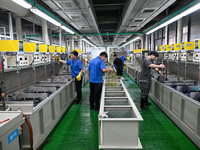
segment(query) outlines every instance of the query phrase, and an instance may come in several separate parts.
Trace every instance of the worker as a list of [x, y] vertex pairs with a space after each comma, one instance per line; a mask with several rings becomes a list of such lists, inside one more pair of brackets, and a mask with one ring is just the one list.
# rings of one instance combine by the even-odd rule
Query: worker
[[124, 55], [123, 53], [122, 56], [120, 56], [121, 61], [122, 59], [123, 65], [126, 60], [126, 59]]
[[77, 94], [77, 100], [74, 101], [74, 104], [81, 104], [82, 102], [82, 76], [81, 76], [83, 72], [83, 67], [81, 61], [77, 58], [78, 56], [78, 52], [74, 51], [72, 51], [71, 54], [71, 60], [68, 61], [60, 60], [59, 61], [65, 64], [67, 64], [71, 66], [71, 69], [72, 77], [75, 78], [75, 82]]
[[102, 88], [102, 78], [103, 72], [109, 72], [114, 70], [111, 68], [106, 68], [104, 62], [105, 61], [107, 57], [107, 53], [105, 52], [101, 52], [100, 55], [95, 58], [89, 63], [88, 72], [88, 76], [90, 84], [90, 110], [95, 109], [95, 111], [99, 111], [100, 103], [100, 99]]
[[112, 69], [115, 64], [116, 68], [115, 66], [117, 72], [117, 76], [121, 76], [122, 78], [123, 67], [124, 65], [121, 59], [117, 57], [116, 53], [114, 56], [114, 61], [112, 67]]
[[152, 104], [148, 102], [148, 94], [150, 89], [151, 81], [151, 68], [154, 68], [156, 72], [157, 71], [161, 76], [163, 76], [161, 70], [160, 72], [158, 68], [162, 68], [166, 67], [162, 64], [158, 65], [153, 64], [152, 61], [154, 61], [158, 55], [157, 51], [151, 51], [150, 55], [144, 58], [142, 66], [142, 70], [140, 76], [139, 83], [140, 81], [141, 97], [141, 108], [146, 110], [149, 109], [145, 106], [150, 105]]

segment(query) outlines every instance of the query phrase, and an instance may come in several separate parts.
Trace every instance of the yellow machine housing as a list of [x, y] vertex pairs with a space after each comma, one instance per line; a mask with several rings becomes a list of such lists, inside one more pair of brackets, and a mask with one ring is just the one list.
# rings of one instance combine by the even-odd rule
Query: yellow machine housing
[[166, 45], [166, 51], [172, 51], [172, 45]]
[[165, 45], [162, 45], [161, 47], [161, 51], [165, 51]]
[[195, 42], [184, 42], [184, 50], [194, 50], [195, 48]]
[[47, 51], [47, 46], [49, 45], [45, 44], [39, 44], [39, 52], [42, 53], [46, 53]]
[[49, 53], [55, 53], [55, 46], [51, 45], [49, 47]]
[[57, 53], [61, 53], [61, 48], [62, 47], [58, 46], [55, 48], [57, 49]]
[[178, 44], [174, 44], [174, 49], [175, 51], [179, 51], [182, 50], [182, 43], [176, 43]]
[[66, 53], [66, 47], [62, 47], [62, 53]]
[[39, 52], [39, 44], [37, 43], [24, 43], [24, 52]]
[[23, 52], [24, 49], [23, 44], [24, 44], [23, 41], [17, 40], [0, 40], [0, 51], [5, 52]]

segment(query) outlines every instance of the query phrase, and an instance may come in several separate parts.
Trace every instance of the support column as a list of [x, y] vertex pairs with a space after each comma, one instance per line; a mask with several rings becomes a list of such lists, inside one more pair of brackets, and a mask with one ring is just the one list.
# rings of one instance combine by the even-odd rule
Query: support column
[[15, 18], [16, 24], [16, 31], [18, 35], [18, 40], [23, 40], [22, 31], [21, 17], [16, 16]]
[[13, 36], [14, 38], [13, 33], [13, 28], [12, 19], [12, 15], [10, 11], [8, 14], [9, 26], [10, 40], [12, 40], [14, 39]]
[[182, 42], [183, 28], [183, 19], [182, 18], [178, 20], [177, 33], [177, 43], [181, 43]]
[[43, 38], [43, 42], [44, 44], [48, 44], [49, 43], [48, 39], [48, 35], [47, 22], [46, 20], [42, 19], [42, 30]]
[[165, 43], [162, 45], [167, 45], [168, 43], [168, 26], [169, 25], [165, 26]]
[[74, 47], [74, 37], [72, 35], [69, 39], [69, 53], [71, 53], [73, 51]]
[[149, 36], [151, 36], [151, 51], [154, 51], [154, 34], [153, 33]]
[[60, 27], [59, 32], [59, 44], [61, 47], [62, 43], [62, 31]]
[[145, 46], [145, 50], [149, 50], [149, 45], [148, 40], [149, 42], [149, 37], [146, 33]]

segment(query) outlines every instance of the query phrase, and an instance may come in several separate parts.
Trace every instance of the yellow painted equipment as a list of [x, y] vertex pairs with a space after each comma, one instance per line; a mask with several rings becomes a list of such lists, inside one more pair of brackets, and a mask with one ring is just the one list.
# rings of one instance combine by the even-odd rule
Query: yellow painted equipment
[[178, 44], [174, 44], [174, 49], [175, 51], [179, 51], [182, 50], [182, 43], [176, 43]]
[[162, 45], [161, 47], [161, 51], [165, 51], [165, 45]]
[[172, 45], [166, 45], [166, 51], [172, 51]]
[[49, 48], [49, 52], [51, 53], [55, 53], [55, 46], [50, 45]]
[[47, 44], [39, 44], [39, 52], [42, 53], [46, 53], [47, 51]]
[[[24, 43], [24, 52], [36, 52], [38, 44], [36, 43]], [[39, 51], [39, 46], [38, 49]]]
[[62, 47], [62, 53], [66, 53], [66, 47]]
[[194, 50], [195, 48], [195, 42], [184, 42], [184, 50]]
[[73, 51], [77, 51], [78, 53], [82, 53], [82, 50], [80, 49], [73, 49]]
[[130, 57], [127, 57], [127, 60], [130, 60]]
[[21, 52], [19, 51], [23, 52], [23, 41], [15, 40], [0, 40], [0, 51], [9, 52]]
[[59, 46], [55, 47], [57, 48], [57, 53], [61, 53], [61, 47]]

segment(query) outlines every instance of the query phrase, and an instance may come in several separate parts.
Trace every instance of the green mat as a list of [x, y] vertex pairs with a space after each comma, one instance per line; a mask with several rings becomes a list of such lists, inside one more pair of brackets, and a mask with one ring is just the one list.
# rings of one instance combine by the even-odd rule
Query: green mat
[[[71, 105], [71, 106], [61, 119], [49, 136], [51, 138], [42, 148], [42, 150], [98, 150], [98, 112], [93, 110], [91, 112], [89, 109], [89, 82], [82, 88], [83, 98], [83, 103], [78, 105]], [[149, 99], [152, 104], [153, 105], [149, 106], [149, 110], [141, 110], [139, 106], [140, 106], [140, 90], [138, 86], [124, 73], [124, 82], [130, 94], [142, 116], [144, 121], [139, 123], [139, 136], [144, 150], [199, 150], [187, 137], [153, 102]]]

